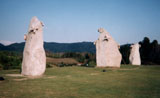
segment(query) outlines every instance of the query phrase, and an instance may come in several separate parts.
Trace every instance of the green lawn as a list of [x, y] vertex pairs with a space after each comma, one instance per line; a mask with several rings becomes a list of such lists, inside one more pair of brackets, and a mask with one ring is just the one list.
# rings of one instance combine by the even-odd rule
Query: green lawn
[[[98, 68], [76, 67], [61, 67], [48, 68], [45, 73], [44, 76], [37, 78], [28, 78], [20, 76], [10, 76], [8, 75], [15, 74], [19, 74], [19, 70], [1, 70], [0, 72], [0, 76], [3, 76], [5, 79], [5, 81], [0, 81], [0, 98], [16, 98], [14, 97], [23, 98], [77, 98], [160, 98], [160, 66], [143, 66], [139, 67], [135, 66], [123, 65], [120, 69], [110, 68]], [[103, 69], [107, 70], [105, 71], [107, 72], [102, 72]]]

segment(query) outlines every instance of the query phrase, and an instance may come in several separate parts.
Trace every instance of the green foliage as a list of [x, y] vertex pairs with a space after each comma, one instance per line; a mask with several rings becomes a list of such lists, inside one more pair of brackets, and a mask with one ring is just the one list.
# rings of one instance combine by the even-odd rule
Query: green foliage
[[129, 60], [130, 50], [130, 44], [125, 44], [127, 45], [123, 45], [120, 47], [120, 51], [122, 55], [122, 62], [120, 63], [125, 64], [129, 64]]
[[89, 67], [95, 67], [96, 66], [96, 62], [94, 61], [89, 61], [88, 66]]
[[140, 46], [141, 44], [140, 53], [142, 61], [142, 64], [146, 64], [144, 65], [150, 64], [151, 65], [156, 64], [160, 64], [160, 55], [159, 57], [160, 53], [160, 45], [159, 45], [157, 40], [152, 40], [154, 41], [150, 43], [150, 39], [147, 37], [146, 37], [142, 40], [144, 41], [139, 42]]
[[2, 68], [2, 69], [6, 70], [11, 69], [20, 69], [21, 68], [21, 64], [22, 58], [20, 54], [15, 52], [0, 51], [0, 64]]
[[52, 68], [53, 67], [52, 63], [47, 62], [46, 65], [47, 68]]
[[3, 67], [0, 63], [0, 70], [4, 68]]
[[[143, 41], [139, 42], [140, 46], [141, 45], [140, 49], [141, 63], [144, 65], [154, 65], [158, 64], [159, 66], [160, 62], [160, 45], [159, 45], [157, 40], [152, 40], [154, 41], [150, 43], [150, 39], [148, 37], [144, 37]], [[122, 55], [122, 64], [129, 64], [130, 47], [130, 45], [132, 44], [128, 44], [124, 45], [121, 45], [120, 51]]]
[[94, 61], [95, 63], [96, 61], [96, 55], [91, 53], [80, 53], [66, 52], [68, 53], [64, 53], [62, 56], [62, 57], [67, 58], [74, 58], [79, 62], [83, 64], [83, 66], [89, 66], [89, 64], [89, 62], [92, 62], [92, 64], [94, 65], [90, 65], [91, 66], [97, 65], [95, 64], [93, 64]]
[[66, 64], [62, 62], [61, 63], [56, 65], [58, 67], [64, 67], [75, 66], [76, 64], [75, 63], [71, 64]]

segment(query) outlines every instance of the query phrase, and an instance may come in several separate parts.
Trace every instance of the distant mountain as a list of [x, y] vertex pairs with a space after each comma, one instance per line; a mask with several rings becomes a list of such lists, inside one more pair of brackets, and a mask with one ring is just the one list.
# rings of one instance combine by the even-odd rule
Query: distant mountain
[[4, 45], [0, 43], [0, 47], [3, 47]]
[[94, 46], [93, 42], [85, 42], [71, 43], [61, 43], [49, 42], [45, 42], [44, 45], [45, 50], [53, 52], [86, 52], [95, 53], [96, 49], [95, 51], [95, 44]]
[[0, 40], [0, 43], [4, 45], [5, 46], [15, 43], [13, 42], [4, 40]]
[[4, 45], [0, 43], [0, 51], [2, 49], [3, 51]]
[[[95, 53], [96, 49], [95, 48], [95, 44], [94, 46], [93, 42], [85, 42], [69, 43], [64, 43], [48, 42], [44, 42], [44, 47], [46, 51], [54, 52], [58, 53], [56, 52], [84, 52]], [[1, 44], [0, 45], [0, 50], [7, 51], [12, 51], [23, 52], [24, 47], [25, 43], [23, 42], [21, 43], [16, 43], [6, 46], [5, 46]]]
[[20, 43], [14, 43], [10, 45], [6, 46], [2, 45], [4, 46], [1, 46], [2, 44], [0, 46], [0, 50], [3, 51], [13, 51], [22, 52], [24, 48], [24, 42]]

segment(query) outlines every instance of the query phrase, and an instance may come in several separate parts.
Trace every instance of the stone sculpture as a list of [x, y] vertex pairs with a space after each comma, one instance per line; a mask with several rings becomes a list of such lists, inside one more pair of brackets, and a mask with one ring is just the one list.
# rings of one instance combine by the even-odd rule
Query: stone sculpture
[[29, 27], [28, 34], [26, 34], [24, 35], [25, 45], [23, 53], [22, 70], [22, 75], [33, 76], [38, 76], [42, 75], [45, 71], [46, 67], [46, 57], [45, 52], [43, 46], [43, 33], [42, 35], [43, 30], [43, 26], [42, 22], [37, 19], [37, 17], [33, 17], [31, 20]]
[[120, 52], [119, 51], [120, 46], [119, 45], [110, 35], [109, 32], [106, 31], [102, 28], [98, 29], [98, 33], [99, 31], [100, 33], [98, 40], [93, 43], [96, 45], [96, 57], [97, 67], [120, 67], [122, 56]]
[[139, 52], [140, 45], [137, 43], [133, 45], [131, 45], [131, 49], [129, 58], [130, 64], [135, 65], [141, 65], [140, 53]]

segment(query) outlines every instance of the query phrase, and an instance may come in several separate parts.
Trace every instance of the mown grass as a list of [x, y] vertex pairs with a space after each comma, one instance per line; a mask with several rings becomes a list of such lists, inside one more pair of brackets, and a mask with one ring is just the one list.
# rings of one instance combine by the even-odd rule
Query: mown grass
[[[5, 74], [19, 74], [19, 70], [1, 70], [0, 72], [0, 76], [4, 76], [5, 80], [6, 81], [0, 82], [0, 98], [16, 98], [14, 97], [23, 98], [77, 98], [160, 98], [160, 66], [140, 66], [142, 67], [135, 66], [123, 65], [120, 69], [112, 68], [98, 68], [76, 67], [60, 67], [48, 68], [45, 73], [44, 76], [37, 78], [28, 78], [25, 80], [16, 81], [15, 79], [22, 79], [27, 77], [14, 77], [8, 76]], [[107, 72], [102, 72], [103, 69], [107, 70], [105, 71]]]

